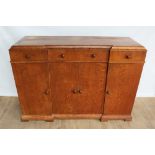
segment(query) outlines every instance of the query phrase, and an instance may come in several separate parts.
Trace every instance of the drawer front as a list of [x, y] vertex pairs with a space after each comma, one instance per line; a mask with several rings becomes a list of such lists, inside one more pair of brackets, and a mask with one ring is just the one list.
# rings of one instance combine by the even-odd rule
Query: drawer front
[[49, 49], [48, 52], [48, 60], [51, 61], [57, 62], [58, 61], [72, 61], [79, 62], [77, 61], [81, 62], [83, 61], [86, 62], [107, 62], [108, 60], [109, 49], [101, 48], [52, 48], [54, 49]]
[[133, 50], [111, 50], [110, 53], [110, 60], [108, 61], [113, 62], [120, 62], [125, 63], [144, 62], [146, 53], [144, 50], [135, 50], [137, 51]]
[[30, 47], [21, 47], [19, 48], [14, 48], [10, 50], [10, 53], [11, 61], [25, 61], [23, 62], [28, 61], [43, 61], [47, 60], [47, 50], [41, 48], [33, 47], [34, 48]]

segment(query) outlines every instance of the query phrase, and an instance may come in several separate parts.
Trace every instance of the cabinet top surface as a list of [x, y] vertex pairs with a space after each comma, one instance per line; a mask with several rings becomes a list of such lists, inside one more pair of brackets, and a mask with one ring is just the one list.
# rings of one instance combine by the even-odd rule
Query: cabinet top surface
[[132, 39], [128, 37], [109, 37], [91, 36], [25, 36], [14, 45], [15, 46], [126, 46], [131, 47], [133, 46], [138, 47], [136, 46], [141, 47], [143, 46], [141, 45]]

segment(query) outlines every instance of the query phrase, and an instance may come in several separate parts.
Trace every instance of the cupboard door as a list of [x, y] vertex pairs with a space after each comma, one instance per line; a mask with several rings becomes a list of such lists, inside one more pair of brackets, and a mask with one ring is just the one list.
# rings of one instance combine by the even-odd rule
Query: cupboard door
[[138, 85], [142, 70], [143, 66], [143, 63], [129, 63], [131, 64], [125, 63], [110, 63], [108, 69], [107, 85], [106, 90], [106, 94], [104, 108], [104, 114], [107, 115], [130, 115], [134, 102], [137, 90]]
[[79, 78], [79, 82], [78, 84], [80, 92], [78, 100], [79, 102], [79, 106], [77, 107], [81, 113], [86, 114], [101, 114], [103, 113], [104, 95], [106, 78], [106, 74], [107, 64], [105, 63], [79, 63], [79, 75], [78, 73]]
[[78, 98], [79, 96], [76, 91], [78, 82], [78, 64], [76, 63], [50, 63], [50, 79], [51, 96], [51, 100], [53, 107], [53, 114], [76, 114], [80, 112], [78, 108], [79, 106]]
[[46, 63], [12, 63], [13, 71], [16, 83], [17, 90], [18, 92], [19, 100], [21, 104], [22, 112], [23, 115], [48, 115], [52, 114], [52, 110], [51, 105], [49, 101], [49, 92], [48, 87], [49, 83], [48, 64]]
[[72, 62], [74, 63], [51, 63], [50, 66], [50, 77], [51, 99], [53, 106], [53, 114], [102, 114], [103, 112], [104, 94], [105, 87], [106, 73], [106, 69], [107, 65], [104, 63], [78, 63]]

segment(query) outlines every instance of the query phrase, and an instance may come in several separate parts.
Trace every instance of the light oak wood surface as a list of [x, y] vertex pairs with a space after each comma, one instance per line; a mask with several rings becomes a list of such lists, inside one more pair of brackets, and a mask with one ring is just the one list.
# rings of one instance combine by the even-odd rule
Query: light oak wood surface
[[101, 46], [99, 45], [106, 46], [112, 46], [110, 45], [117, 46], [129, 46], [141, 47], [141, 45], [134, 40], [128, 37], [113, 37], [89, 36], [25, 36], [19, 41], [14, 45], [17, 46], [47, 46], [45, 45], [52, 46], [65, 46], [70, 45], [75, 46], [88, 46], [86, 45], [93, 46]]
[[17, 97], [0, 97], [0, 128], [7, 129], [59, 129], [110, 129], [132, 129], [151, 128], [149, 129], [155, 128], [155, 98], [136, 98], [132, 113], [132, 117], [133, 117], [132, 121], [127, 121], [119, 120], [121, 121], [116, 120], [116, 121], [101, 122], [98, 120], [94, 119], [85, 119], [63, 120], [65, 119], [59, 120], [55, 119], [54, 122], [39, 121], [35, 121], [21, 122], [20, 119], [20, 113], [19, 102]]

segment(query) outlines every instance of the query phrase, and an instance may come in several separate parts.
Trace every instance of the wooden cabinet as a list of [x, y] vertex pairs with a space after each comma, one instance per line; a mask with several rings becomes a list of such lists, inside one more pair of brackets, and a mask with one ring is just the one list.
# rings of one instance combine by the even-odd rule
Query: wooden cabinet
[[97, 37], [25, 37], [10, 48], [10, 54], [11, 62], [17, 89], [21, 108], [22, 115], [21, 116], [22, 120], [46, 120], [51, 121], [55, 118], [97, 118], [103, 121], [111, 119], [118, 119], [131, 120], [131, 114], [133, 105], [145, 58], [146, 50], [145, 48], [136, 42], [129, 38]]

